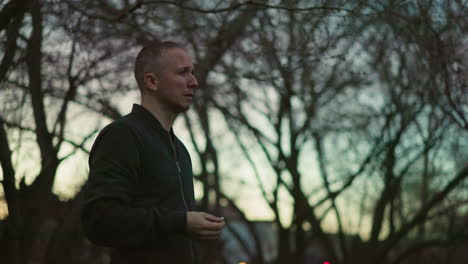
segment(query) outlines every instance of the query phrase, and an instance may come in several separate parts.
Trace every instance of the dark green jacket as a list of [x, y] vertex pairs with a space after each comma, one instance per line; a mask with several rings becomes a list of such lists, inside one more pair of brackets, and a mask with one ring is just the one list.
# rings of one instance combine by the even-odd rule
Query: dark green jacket
[[195, 205], [194, 197], [192, 168], [189, 154], [182, 142], [178, 140], [172, 132], [166, 131], [152, 114], [141, 105], [134, 105], [131, 113], [105, 127], [98, 136], [92, 148], [89, 159], [89, 179], [85, 187], [82, 220], [85, 233], [90, 240], [98, 245], [112, 248], [112, 263], [195, 263], [192, 241], [186, 236], [186, 213], [193, 210]]

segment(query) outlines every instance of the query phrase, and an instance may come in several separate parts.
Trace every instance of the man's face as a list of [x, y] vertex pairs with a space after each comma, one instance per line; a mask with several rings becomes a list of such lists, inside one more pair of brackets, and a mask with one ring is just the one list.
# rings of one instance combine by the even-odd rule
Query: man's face
[[156, 94], [159, 101], [168, 107], [168, 109], [176, 114], [188, 110], [192, 101], [194, 93], [194, 89], [199, 85], [193, 73], [193, 65], [192, 60], [188, 54], [183, 49], [177, 48], [172, 48], [164, 51], [162, 61], [162, 70], [156, 75], [157, 81], [157, 89]]

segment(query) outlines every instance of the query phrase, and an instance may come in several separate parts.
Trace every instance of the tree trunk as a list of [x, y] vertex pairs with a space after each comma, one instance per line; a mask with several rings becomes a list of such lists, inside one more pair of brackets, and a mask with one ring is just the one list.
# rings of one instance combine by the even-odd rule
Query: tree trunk
[[280, 229], [278, 232], [279, 237], [278, 242], [278, 253], [277, 264], [286, 264], [291, 263], [291, 259], [290, 238], [290, 230], [286, 229], [280, 227]]
[[2, 183], [9, 214], [4, 224], [6, 230], [2, 238], [0, 236], [0, 244], [2, 248], [0, 252], [4, 251], [6, 255], [5, 259], [7, 264], [22, 264], [22, 252], [21, 248], [22, 240], [22, 222], [19, 192], [18, 191], [15, 186], [15, 172], [12, 164], [11, 157], [12, 153], [9, 147], [7, 135], [3, 125], [3, 120], [0, 116], [0, 162], [3, 173], [3, 179]]

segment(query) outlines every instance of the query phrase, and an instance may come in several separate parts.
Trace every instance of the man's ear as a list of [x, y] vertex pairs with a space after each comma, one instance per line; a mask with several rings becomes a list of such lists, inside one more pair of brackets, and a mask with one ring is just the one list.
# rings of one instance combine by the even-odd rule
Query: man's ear
[[155, 91], [158, 89], [158, 79], [156, 75], [152, 73], [145, 73], [143, 77], [143, 82], [144, 80], [145, 85], [149, 90], [154, 92]]

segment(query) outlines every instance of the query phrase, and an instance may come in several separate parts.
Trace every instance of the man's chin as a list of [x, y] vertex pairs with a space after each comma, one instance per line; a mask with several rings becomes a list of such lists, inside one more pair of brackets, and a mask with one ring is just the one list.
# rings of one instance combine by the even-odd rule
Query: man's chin
[[187, 112], [190, 108], [191, 105], [190, 104], [188, 105], [181, 105], [177, 107], [176, 112], [179, 113]]

